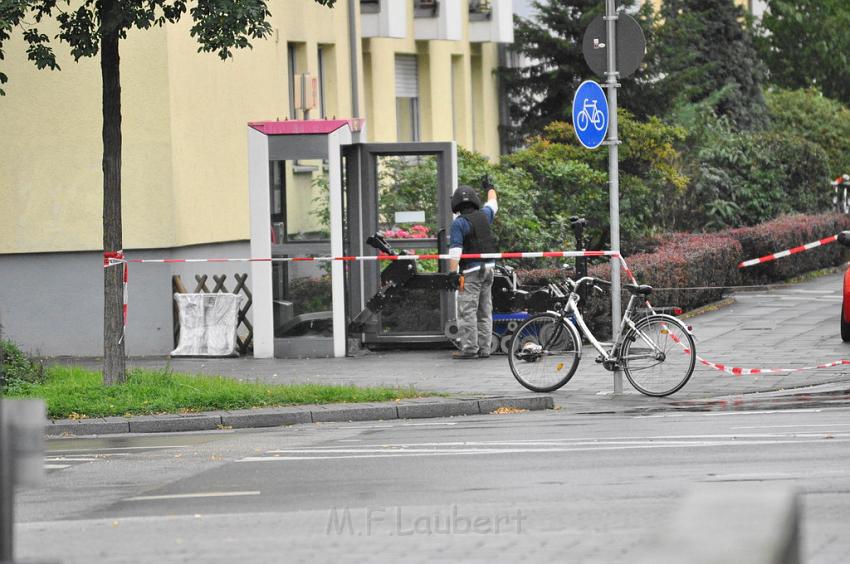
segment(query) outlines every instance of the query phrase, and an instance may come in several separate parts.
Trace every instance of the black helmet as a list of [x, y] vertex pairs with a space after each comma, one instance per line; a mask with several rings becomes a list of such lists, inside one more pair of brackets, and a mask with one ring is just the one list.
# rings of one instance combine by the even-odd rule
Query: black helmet
[[476, 191], [472, 187], [465, 185], [461, 185], [453, 192], [451, 200], [451, 208], [454, 213], [459, 213], [461, 208], [466, 204], [472, 205], [475, 209], [481, 209], [481, 204], [480, 199]]

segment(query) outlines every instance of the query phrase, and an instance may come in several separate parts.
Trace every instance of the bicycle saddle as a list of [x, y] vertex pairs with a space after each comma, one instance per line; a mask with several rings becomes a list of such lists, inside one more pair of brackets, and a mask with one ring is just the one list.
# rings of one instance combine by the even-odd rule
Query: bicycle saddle
[[647, 296], [651, 294], [653, 290], [652, 286], [647, 285], [625, 284], [623, 287], [627, 290], [633, 294]]

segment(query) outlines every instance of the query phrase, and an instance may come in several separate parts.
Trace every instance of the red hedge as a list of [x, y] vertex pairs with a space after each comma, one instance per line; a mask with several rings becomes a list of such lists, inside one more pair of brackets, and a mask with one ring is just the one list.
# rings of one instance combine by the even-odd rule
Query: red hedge
[[[831, 213], [818, 215], [797, 215], [785, 216], [757, 226], [703, 234], [674, 233], [661, 237], [659, 246], [652, 253], [639, 253], [625, 258], [639, 283], [652, 285], [657, 290], [651, 300], [653, 305], [662, 306], [674, 305], [689, 310], [722, 299], [723, 287], [783, 281], [806, 272], [840, 264], [848, 259], [848, 249], [835, 243], [762, 265], [739, 270], [737, 266], [741, 261], [762, 256], [823, 238], [850, 229], [850, 217], [842, 214]], [[562, 272], [556, 269], [517, 270], [522, 284], [540, 285], [563, 276]], [[602, 299], [596, 298], [588, 306], [587, 317], [594, 318], [594, 327], [610, 326], [610, 301], [607, 296]], [[590, 267], [590, 275], [610, 280], [610, 265], [606, 263]], [[624, 307], [629, 296], [623, 294]], [[704, 287], [714, 287], [717, 289], [698, 289]]]

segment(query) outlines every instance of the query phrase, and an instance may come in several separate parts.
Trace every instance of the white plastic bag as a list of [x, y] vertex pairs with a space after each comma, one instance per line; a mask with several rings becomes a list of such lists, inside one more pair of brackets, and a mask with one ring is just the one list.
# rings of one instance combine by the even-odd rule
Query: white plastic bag
[[184, 294], [175, 293], [174, 297], [178, 304], [180, 328], [179, 342], [177, 347], [170, 356], [236, 356], [238, 311], [241, 304], [241, 296], [229, 293], [206, 293]]

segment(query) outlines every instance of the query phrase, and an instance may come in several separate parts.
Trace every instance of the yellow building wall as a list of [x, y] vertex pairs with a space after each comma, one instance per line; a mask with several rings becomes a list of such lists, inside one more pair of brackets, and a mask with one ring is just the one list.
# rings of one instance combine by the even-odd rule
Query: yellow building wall
[[[331, 10], [310, 0], [288, 1], [279, 0], [270, 4], [273, 35], [268, 41], [253, 41], [254, 49], [236, 53], [233, 61], [221, 61], [214, 55], [195, 55], [196, 46], [189, 34], [189, 21], [169, 29], [170, 72], [174, 77], [171, 90], [172, 132], [175, 160], [174, 199], [178, 220], [174, 246], [181, 246], [207, 242], [247, 239], [249, 234], [249, 213], [247, 193], [247, 122], [289, 118], [288, 54], [287, 46], [289, 42], [305, 43], [302, 59], [296, 70], [318, 76], [318, 45], [334, 44], [335, 61], [326, 88], [338, 90], [333, 112], [343, 116], [351, 115], [347, 5], [341, 1]], [[318, 117], [318, 108], [311, 112], [311, 117]]]
[[[126, 249], [167, 247], [246, 239], [249, 235], [246, 128], [247, 122], [287, 117], [289, 110], [287, 42], [306, 42], [307, 72], [318, 75], [318, 44], [334, 44], [334, 63], [328, 66], [327, 88], [337, 90], [328, 100], [331, 114], [351, 116], [350, 73], [347, 2], [342, 0], [331, 10], [310, 0], [273, 0], [270, 5], [273, 34], [268, 40], [252, 40], [253, 48], [235, 52], [234, 60], [222, 61], [213, 53], [197, 53], [197, 42], [189, 35], [190, 17], [180, 23], [146, 31], [132, 30], [121, 44], [122, 113], [123, 148], [122, 181], [124, 244]], [[0, 100], [0, 119], [4, 133], [0, 139], [0, 253], [17, 253], [95, 250], [102, 248], [101, 101], [99, 59], [84, 59], [74, 64], [65, 44], [54, 45], [62, 72], [39, 71], [26, 58], [24, 41], [16, 38], [8, 42], [4, 71], [10, 76], [6, 97]], [[52, 37], [57, 31], [46, 26], [44, 31]]]
[[[470, 43], [466, 37], [457, 41], [414, 41], [413, 0], [408, 0], [408, 31], [405, 39], [371, 38], [363, 40], [365, 70], [363, 76], [367, 92], [365, 108], [370, 142], [397, 142], [397, 120], [395, 102], [395, 55], [400, 54], [417, 55], [419, 70], [419, 93], [420, 141], [444, 141], [453, 139], [466, 148], [476, 150], [495, 160], [499, 158], [500, 150], [498, 131], [498, 81], [493, 73], [498, 66], [498, 45], [490, 43]], [[461, 29], [468, 30], [468, 14], [464, 11]], [[476, 55], [480, 61], [477, 74], [471, 63]]]
[[[290, 117], [287, 43], [303, 43], [305, 71], [318, 76], [318, 46], [332, 46], [326, 66], [327, 117], [352, 116], [347, 0], [339, 0], [332, 10], [308, 0], [270, 0], [272, 35], [267, 40], [252, 40], [253, 48], [236, 52], [233, 60], [221, 61], [215, 53], [197, 53], [198, 44], [190, 35], [191, 20], [145, 31], [131, 30], [121, 45], [123, 159], [122, 186], [125, 249], [164, 248], [248, 239], [250, 233], [247, 188], [247, 122]], [[0, 105], [0, 254], [98, 250], [102, 248], [101, 85], [98, 57], [74, 63], [65, 44], [54, 44], [61, 72], [38, 70], [26, 59], [25, 44], [18, 36], [5, 43], [6, 56], [3, 67], [10, 79]], [[408, 39], [366, 39], [357, 43], [361, 50], [360, 115], [366, 118], [369, 141], [396, 141], [395, 53], [420, 55], [420, 127], [422, 141], [453, 139], [494, 159], [498, 158], [498, 92], [492, 72], [496, 65], [497, 45], [455, 41], [414, 41], [413, 36], [413, 0], [409, 0]], [[480, 53], [480, 87], [472, 87], [472, 52]], [[304, 201], [304, 230], [311, 229], [310, 202]], [[316, 175], [298, 174], [298, 183], [309, 183]], [[46, 25], [41, 30], [53, 38], [57, 30]], [[319, 117], [318, 107], [310, 117]]]
[[[15, 253], [50, 251], [93, 250], [102, 248], [102, 121], [100, 68], [98, 59], [82, 59], [76, 64], [64, 44], [55, 47], [61, 71], [38, 70], [27, 60], [23, 41], [10, 41], [3, 66], [10, 79], [5, 88], [7, 95], [0, 99], [0, 122], [3, 132], [0, 138], [0, 252]], [[121, 46], [123, 119], [123, 209], [125, 241], [140, 246], [156, 246], [171, 243], [174, 233], [174, 218], [171, 203], [171, 154], [165, 31], [151, 30], [145, 33], [131, 32]], [[43, 31], [52, 37], [57, 31], [46, 25]]]

